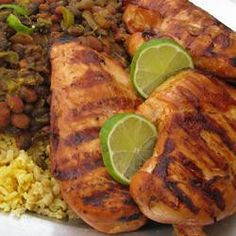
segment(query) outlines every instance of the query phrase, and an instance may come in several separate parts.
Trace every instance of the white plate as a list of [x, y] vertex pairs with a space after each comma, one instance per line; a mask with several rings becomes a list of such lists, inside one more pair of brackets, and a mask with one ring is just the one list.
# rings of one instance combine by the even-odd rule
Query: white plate
[[[103, 234], [96, 232], [90, 228], [86, 225], [79, 222], [69, 222], [71, 223], [56, 221], [52, 221], [46, 218], [41, 218], [35, 215], [25, 215], [19, 219], [5, 214], [0, 214], [0, 236], [98, 236]], [[236, 31], [236, 0], [192, 0], [192, 2], [201, 7], [209, 12], [229, 27]], [[223, 221], [211, 226], [206, 227], [206, 230], [209, 236], [232, 236], [236, 235], [236, 215]], [[147, 235], [172, 236], [172, 228], [167, 225], [148, 225], [137, 232], [126, 234], [121, 234], [124, 236], [149, 236]]]

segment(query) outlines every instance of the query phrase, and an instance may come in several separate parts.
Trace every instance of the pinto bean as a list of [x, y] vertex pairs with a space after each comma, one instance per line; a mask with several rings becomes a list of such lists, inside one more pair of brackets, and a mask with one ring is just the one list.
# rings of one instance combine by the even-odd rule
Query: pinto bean
[[15, 95], [16, 96], [8, 96], [7, 99], [7, 103], [9, 107], [11, 110], [12, 111], [15, 113], [22, 113], [24, 109], [24, 104], [22, 100], [19, 96]]
[[25, 86], [24, 86], [20, 88], [20, 95], [23, 100], [28, 103], [33, 103], [37, 101], [38, 97], [37, 93], [32, 89]]
[[30, 123], [30, 119], [26, 114], [22, 113], [20, 114], [13, 114], [11, 117], [11, 124], [16, 127], [20, 129], [27, 129], [29, 127]]

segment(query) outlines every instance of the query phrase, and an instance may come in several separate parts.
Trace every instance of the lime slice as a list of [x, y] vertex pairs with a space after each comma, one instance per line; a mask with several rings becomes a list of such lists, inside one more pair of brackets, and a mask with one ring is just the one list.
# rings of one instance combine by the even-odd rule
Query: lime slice
[[174, 41], [169, 39], [161, 39], [159, 40], [151, 40], [145, 43], [139, 48], [132, 61], [131, 68], [131, 77], [133, 81], [134, 86], [142, 97], [146, 98], [161, 84], [169, 77], [179, 71], [183, 69], [189, 68], [193, 68], [193, 63], [191, 58], [189, 54], [178, 44]]
[[103, 158], [104, 163], [107, 170], [112, 177], [117, 181], [123, 184], [129, 185], [131, 178], [134, 174], [153, 153], [154, 147], [157, 137], [157, 132], [155, 126], [149, 121], [143, 117], [139, 115], [128, 113], [124, 113], [115, 115], [105, 122], [100, 132], [100, 139]]

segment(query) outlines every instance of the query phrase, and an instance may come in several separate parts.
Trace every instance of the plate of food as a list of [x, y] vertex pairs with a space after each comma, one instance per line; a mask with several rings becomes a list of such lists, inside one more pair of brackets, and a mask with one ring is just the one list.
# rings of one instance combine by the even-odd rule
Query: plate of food
[[235, 0], [214, 3], [200, 0], [189, 1], [185, 0], [84, 0], [58, 1], [54, 0], [0, 0], [0, 231], [2, 235], [30, 235], [60, 236], [118, 234], [144, 236], [148, 235], [205, 236], [231, 236], [236, 234], [236, 161], [236, 37]]

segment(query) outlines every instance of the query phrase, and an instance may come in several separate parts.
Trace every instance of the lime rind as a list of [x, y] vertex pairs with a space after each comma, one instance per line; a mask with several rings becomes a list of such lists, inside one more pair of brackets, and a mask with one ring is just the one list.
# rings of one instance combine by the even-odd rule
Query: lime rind
[[[142, 97], [147, 98], [154, 89], [153, 89], [161, 84], [169, 77], [173, 75], [182, 69], [194, 68], [193, 62], [191, 57], [187, 51], [180, 45], [176, 42], [170, 39], [164, 38], [162, 39], [154, 39], [147, 42], [140, 46], [137, 52], [133, 58], [131, 65], [131, 76], [133, 85], [138, 92]], [[170, 60], [165, 66], [159, 74], [155, 80], [155, 74], [146, 67], [152, 66], [151, 64], [155, 63], [156, 60], [152, 61], [149, 61], [149, 64], [145, 63], [146, 68], [141, 70], [136, 70], [137, 64], [141, 64], [140, 60], [147, 51], [151, 49], [159, 49], [165, 47], [172, 48], [175, 52], [174, 56]], [[180, 65], [176, 65], [177, 70], [171, 68], [175, 63], [179, 64], [177, 63], [181, 60], [173, 60], [177, 57], [181, 57], [179, 56], [184, 55], [184, 59], [186, 59], [186, 66], [181, 67]], [[137, 73], [146, 73], [151, 79], [147, 85], [145, 80], [137, 82]], [[165, 74], [165, 70], [169, 67], [170, 73]], [[158, 59], [158, 63], [165, 64], [165, 61], [159, 60]]]
[[[125, 185], [129, 185], [131, 176], [136, 172], [139, 167], [141, 167], [145, 160], [151, 156], [153, 151], [157, 136], [156, 127], [149, 121], [145, 118], [139, 115], [131, 113], [122, 113], [114, 116], [105, 122], [100, 132], [100, 140], [102, 153], [104, 164], [107, 170], [112, 177], [118, 182]], [[126, 128], [126, 134], [121, 131], [121, 139], [123, 138], [130, 145], [124, 145], [121, 151], [117, 147], [114, 152], [114, 146], [112, 142], [118, 143], [118, 147], [122, 143], [115, 134], [120, 132], [120, 128], [124, 129], [123, 125], [130, 122], [135, 122], [137, 126], [135, 131], [131, 132]], [[149, 127], [144, 133], [150, 133], [151, 136], [145, 135], [143, 142], [139, 140], [143, 133], [138, 134], [138, 129], [145, 126]], [[137, 149], [135, 153], [132, 149], [137, 145], [140, 150]], [[115, 135], [117, 140], [112, 139]], [[151, 141], [151, 144], [146, 144]]]

